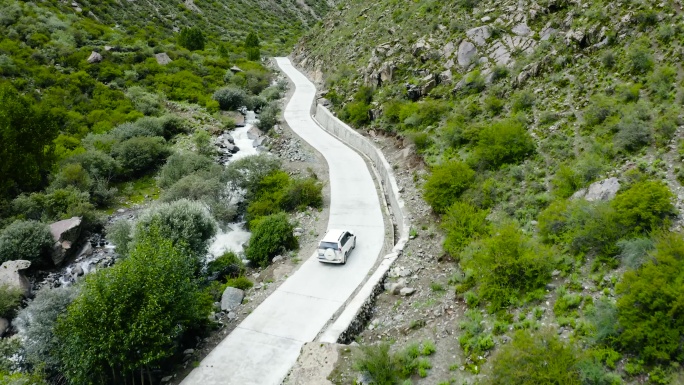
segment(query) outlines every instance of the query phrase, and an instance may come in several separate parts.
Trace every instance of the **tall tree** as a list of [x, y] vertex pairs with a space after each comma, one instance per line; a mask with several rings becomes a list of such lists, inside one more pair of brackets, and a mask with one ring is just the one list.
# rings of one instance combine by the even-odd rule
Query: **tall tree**
[[247, 55], [248, 60], [257, 61], [261, 58], [260, 51], [260, 41], [257, 34], [250, 32], [247, 36], [244, 44]]
[[58, 136], [58, 128], [50, 113], [42, 109], [28, 98], [21, 95], [10, 85], [0, 86], [0, 198], [26, 191], [33, 190], [39, 188], [52, 168], [54, 147], [53, 140]]
[[199, 27], [187, 27], [182, 29], [179, 35], [178, 40], [179, 44], [184, 47], [192, 51], [197, 50], [203, 50], [205, 46], [205, 39], [204, 35], [202, 31]]

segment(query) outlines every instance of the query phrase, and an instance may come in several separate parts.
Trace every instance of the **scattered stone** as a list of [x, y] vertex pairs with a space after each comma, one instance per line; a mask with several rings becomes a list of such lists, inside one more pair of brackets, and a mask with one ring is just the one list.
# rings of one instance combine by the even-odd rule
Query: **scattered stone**
[[281, 255], [277, 255], [277, 256], [273, 258], [272, 262], [275, 263], [280, 261], [284, 259], [285, 257]]
[[92, 51], [90, 56], [88, 57], [87, 62], [91, 64], [93, 64], [101, 62], [103, 59], [102, 55], [97, 52], [93, 51]]
[[476, 45], [481, 46], [485, 44], [487, 40], [491, 37], [491, 29], [487, 26], [482, 26], [480, 27], [474, 28], [467, 31], [466, 30], [466, 34]]
[[221, 304], [221, 310], [226, 311], [230, 311], [234, 310], [241, 304], [244, 297], [244, 292], [243, 290], [231, 287], [227, 287], [222, 295]]
[[405, 288], [406, 284], [406, 280], [402, 278], [396, 282], [392, 282], [385, 284], [385, 289], [390, 293], [394, 295], [399, 295], [401, 291]]
[[243, 70], [236, 66], [234, 66], [229, 69], [234, 73], [244, 72], [243, 71]]
[[190, 355], [194, 354], [195, 350], [190, 348], [191, 349], [188, 349], [184, 350], [183, 354], [186, 355]]
[[76, 267], [72, 269], [72, 275], [75, 276], [82, 276], [84, 275], [84, 271], [80, 265], [77, 265]]
[[264, 133], [258, 128], [254, 126], [247, 131], [247, 137], [251, 140], [255, 140], [264, 135]]
[[620, 188], [620, 184], [618, 179], [614, 177], [599, 181], [590, 185], [588, 189], [583, 189], [579, 190], [572, 195], [571, 199], [578, 199], [583, 198], [588, 201], [609, 201], [614, 198]]
[[22, 290], [25, 297], [29, 296], [31, 287], [28, 280], [21, 271], [28, 269], [32, 262], [25, 260], [15, 260], [13, 261], [7, 261], [0, 266], [0, 286], [7, 286], [11, 288], [16, 288]]
[[416, 291], [416, 289], [415, 288], [411, 288], [407, 287], [400, 290], [400, 295], [405, 296], [409, 296], [415, 293]]
[[532, 34], [532, 31], [524, 22], [513, 27], [511, 31], [515, 34], [519, 36], [528, 36]]
[[159, 65], [166, 65], [172, 62], [171, 58], [169, 57], [167, 53], [158, 53], [154, 55], [156, 60]]

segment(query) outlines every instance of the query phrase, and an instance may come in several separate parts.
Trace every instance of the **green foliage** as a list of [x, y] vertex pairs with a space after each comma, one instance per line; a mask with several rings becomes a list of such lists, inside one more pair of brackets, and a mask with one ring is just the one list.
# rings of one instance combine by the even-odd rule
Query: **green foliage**
[[35, 374], [17, 373], [11, 374], [0, 370], [0, 383], [11, 385], [49, 385], [40, 375]]
[[246, 255], [249, 260], [263, 267], [268, 266], [272, 260], [278, 253], [294, 249], [298, 247], [298, 242], [293, 233], [294, 228], [284, 213], [278, 213], [259, 218], [253, 221], [250, 227], [252, 231], [252, 236]]
[[623, 264], [624, 265], [631, 269], [637, 269], [646, 261], [648, 254], [655, 246], [654, 242], [651, 238], [639, 238], [620, 240], [617, 244], [620, 250], [619, 256]]
[[27, 260], [35, 264], [42, 265], [48, 261], [55, 241], [47, 225], [36, 221], [30, 221], [18, 220], [8, 226], [0, 232], [0, 263], [11, 260]]
[[684, 240], [679, 233], [666, 233], [658, 238], [652, 258], [645, 262], [639, 269], [627, 271], [615, 288], [619, 296], [617, 303], [617, 316], [621, 330], [618, 341], [623, 350], [634, 353], [649, 363], [666, 363], [673, 359], [679, 361], [684, 353], [680, 337], [684, 332], [684, 316], [681, 309], [682, 293], [684, 289]]
[[243, 158], [229, 163], [225, 169], [226, 179], [230, 181], [234, 189], [239, 190], [245, 190], [245, 199], [249, 201], [253, 200], [259, 189], [260, 182], [269, 174], [280, 168], [280, 160], [273, 156], [266, 154], [261, 154]]
[[473, 150], [472, 156], [469, 160], [470, 163], [479, 169], [496, 169], [505, 164], [518, 163], [535, 151], [535, 144], [532, 138], [526, 130], [521, 122], [510, 119], [496, 122], [483, 128], [480, 132], [477, 144]]
[[433, 208], [436, 213], [444, 213], [474, 181], [475, 173], [466, 163], [453, 160], [435, 167], [423, 187], [425, 201]]
[[479, 285], [479, 291], [482, 297], [490, 301], [490, 309], [497, 310], [517, 302], [524, 294], [543, 287], [550, 279], [554, 264], [552, 252], [545, 247], [536, 243], [532, 238], [524, 234], [514, 224], [507, 224], [491, 233], [495, 234], [481, 241], [480, 247], [470, 256], [462, 261], [463, 268], [472, 270]]
[[241, 259], [234, 253], [230, 251], [227, 251], [219, 257], [207, 264], [207, 273], [210, 277], [216, 275], [217, 279], [236, 278], [242, 275], [245, 269]]
[[45, 288], [38, 291], [34, 299], [23, 309], [19, 313], [14, 323], [17, 328], [22, 339], [27, 361], [35, 368], [41, 368], [50, 374], [56, 373], [62, 364], [57, 353], [61, 343], [53, 331], [59, 317], [65, 313], [68, 305], [75, 299], [79, 291], [77, 286], [50, 288]]
[[240, 107], [244, 105], [246, 100], [247, 96], [244, 90], [233, 86], [229, 86], [220, 89], [214, 92], [213, 99], [217, 101], [219, 105], [222, 110], [235, 110]]
[[124, 219], [120, 219], [107, 227], [107, 237], [114, 245], [118, 254], [122, 256], [128, 256], [129, 248], [133, 240], [133, 227], [132, 223]]
[[617, 130], [614, 140], [615, 148], [619, 151], [628, 152], [634, 152], [651, 143], [653, 139], [653, 134], [650, 126], [651, 123], [634, 114], [627, 114], [616, 124], [614, 129]]
[[370, 122], [370, 105], [360, 101], [356, 101], [346, 105], [344, 111], [340, 114], [341, 118], [349, 122], [352, 126], [356, 127], [360, 127], [365, 125]]
[[635, 74], [644, 74], [652, 70], [654, 63], [653, 57], [649, 49], [649, 45], [648, 41], [641, 41], [633, 44], [629, 49], [627, 54], [629, 61], [628, 65], [631, 72]]
[[3, 285], [4, 286], [0, 286], [0, 318], [11, 319], [15, 316], [16, 311], [20, 304], [24, 294], [22, 289], [17, 288]]
[[422, 356], [429, 356], [435, 352], [434, 344], [430, 341], [426, 341], [421, 348], [416, 344], [409, 345], [402, 351], [394, 353], [390, 353], [390, 345], [387, 343], [382, 343], [378, 345], [365, 345], [361, 347], [363, 355], [354, 361], [354, 367], [356, 370], [364, 373], [370, 377], [373, 384], [382, 385], [396, 385], [403, 379], [407, 379], [416, 374], [423, 378], [427, 376], [427, 372], [432, 366], [428, 360]]
[[56, 122], [49, 109], [34, 104], [27, 98], [20, 95], [14, 88], [4, 85], [0, 85], [0, 148], [0, 197], [6, 198], [24, 191], [29, 191], [39, 188], [44, 182], [47, 171], [51, 169], [54, 158], [52, 141], [57, 137], [58, 129]]
[[494, 342], [491, 333], [486, 333], [485, 330], [484, 319], [481, 313], [478, 310], [470, 309], [465, 311], [464, 320], [459, 323], [462, 332], [459, 338], [459, 343], [464, 352], [468, 356], [475, 356], [483, 354], [494, 347]]
[[612, 206], [615, 210], [618, 222], [629, 232], [638, 233], [648, 232], [657, 229], [666, 224], [669, 217], [675, 213], [675, 209], [672, 203], [674, 196], [666, 184], [656, 181], [642, 181], [634, 184], [626, 190], [619, 193], [612, 202]]
[[169, 153], [165, 140], [161, 137], [134, 137], [117, 144], [112, 147], [112, 157], [121, 165], [123, 174], [129, 176], [139, 176], [155, 169], [159, 164], [165, 160]]
[[205, 39], [204, 35], [202, 31], [199, 27], [184, 27], [180, 32], [178, 36], [178, 44], [192, 51], [199, 50], [203, 50], [205, 46]]
[[589, 105], [585, 110], [583, 115], [586, 127], [590, 128], [596, 126], [605, 122], [608, 118], [617, 114], [618, 110], [617, 105], [615, 100], [604, 95], [599, 94], [592, 97]]
[[175, 245], [184, 245], [191, 256], [190, 260], [201, 261], [205, 257], [209, 240], [215, 235], [217, 228], [216, 224], [206, 207], [201, 203], [184, 199], [169, 203], [163, 203], [155, 205], [140, 216], [134, 230], [134, 250], [139, 239], [145, 240], [147, 232], [152, 228], [156, 228], [169, 240]]
[[158, 181], [159, 188], [168, 188], [184, 177], [198, 171], [209, 171], [214, 163], [209, 157], [199, 154], [187, 152], [177, 152], [170, 156], [159, 172]]
[[462, 249], [470, 242], [472, 238], [484, 235], [488, 232], [488, 225], [486, 219], [488, 211], [478, 209], [467, 202], [457, 201], [447, 210], [442, 219], [442, 226], [446, 233], [446, 237], [443, 245], [445, 252], [456, 258]]
[[275, 126], [278, 122], [278, 116], [280, 112], [278, 102], [271, 102], [263, 109], [259, 115], [259, 120], [257, 126], [261, 131], [267, 132]]
[[514, 96], [513, 101], [511, 108], [512, 112], [526, 111], [531, 109], [535, 102], [535, 98], [533, 94], [529, 92], [520, 92]]
[[245, 291], [253, 287], [253, 282], [247, 278], [243, 276], [238, 276], [240, 277], [231, 278], [227, 280], [226, 286], [230, 287], [234, 287]]
[[181, 339], [190, 331], [206, 324], [211, 305], [209, 298], [202, 294], [193, 278], [194, 265], [185, 255], [184, 245], [161, 236], [167, 233], [155, 226], [139, 237], [129, 257], [114, 266], [87, 277], [80, 294], [68, 308], [66, 316], [59, 318], [55, 331], [60, 341], [59, 354], [63, 364], [63, 373], [70, 382], [88, 384], [112, 382], [134, 375], [153, 365], [157, 365], [178, 351]]
[[606, 298], [602, 298], [595, 303], [593, 308], [587, 317], [593, 328], [593, 332], [591, 338], [595, 343], [600, 343], [612, 346], [619, 334], [618, 311], [615, 303]]
[[302, 210], [308, 207], [317, 208], [323, 207], [322, 183], [315, 178], [311, 177], [307, 178], [295, 178], [291, 180], [285, 191], [282, 203], [282, 207], [288, 211]]
[[219, 175], [209, 172], [199, 172], [188, 175], [179, 180], [162, 193], [160, 200], [166, 202], [172, 202], [181, 199], [188, 199], [201, 202], [209, 208], [209, 211], [215, 219], [221, 222], [228, 222], [235, 218], [236, 212], [235, 206], [231, 204], [231, 195], [226, 186], [226, 183], [218, 170]]
[[584, 188], [599, 177], [606, 169], [606, 161], [599, 155], [592, 153], [584, 153], [574, 164], [570, 163], [562, 164], [552, 179], [553, 190], [554, 194], [562, 198], [566, 198], [570, 196], [580, 189]]
[[485, 383], [498, 385], [553, 384], [578, 385], [582, 384], [577, 366], [578, 362], [578, 355], [571, 346], [560, 340], [556, 334], [551, 330], [534, 334], [526, 330], [516, 332], [511, 343], [502, 346], [492, 360], [492, 373]]

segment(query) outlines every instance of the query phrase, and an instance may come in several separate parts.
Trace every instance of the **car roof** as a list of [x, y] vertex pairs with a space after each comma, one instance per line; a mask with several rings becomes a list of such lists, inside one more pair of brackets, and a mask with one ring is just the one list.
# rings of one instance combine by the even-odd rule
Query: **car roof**
[[324, 242], [335, 242], [339, 241], [339, 240], [342, 235], [346, 230], [336, 229], [329, 229], [325, 235], [322, 240]]

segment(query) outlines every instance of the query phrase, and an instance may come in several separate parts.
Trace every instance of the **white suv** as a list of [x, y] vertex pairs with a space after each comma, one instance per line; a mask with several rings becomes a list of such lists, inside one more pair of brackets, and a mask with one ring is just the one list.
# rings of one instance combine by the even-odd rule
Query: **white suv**
[[355, 247], [356, 243], [356, 237], [352, 232], [345, 230], [330, 229], [319, 243], [317, 253], [318, 251], [318, 258], [320, 262], [331, 263], [345, 264], [348, 256]]

